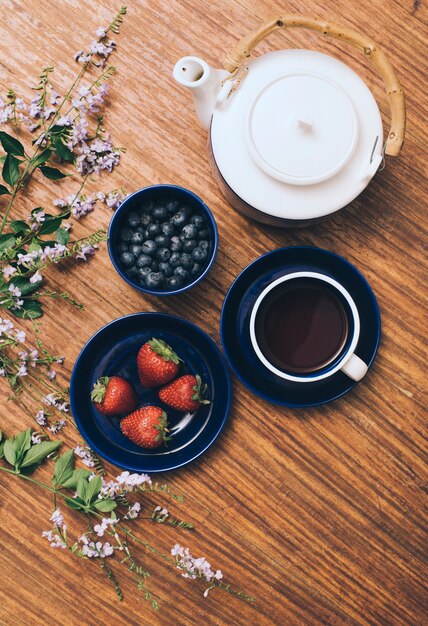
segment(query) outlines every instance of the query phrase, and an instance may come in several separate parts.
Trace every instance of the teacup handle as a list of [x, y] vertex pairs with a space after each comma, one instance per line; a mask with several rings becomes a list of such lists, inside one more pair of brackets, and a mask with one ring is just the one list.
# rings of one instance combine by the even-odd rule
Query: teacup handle
[[317, 31], [324, 35], [345, 41], [354, 45], [362, 51], [366, 57], [371, 58], [383, 79], [390, 104], [391, 112], [391, 127], [385, 145], [385, 154], [398, 157], [404, 140], [406, 117], [404, 93], [393, 67], [383, 51], [373, 40], [358, 32], [346, 26], [342, 26], [336, 23], [322, 21], [303, 15], [287, 14], [265, 22], [257, 29], [241, 39], [226, 56], [224, 66], [227, 71], [235, 73], [241, 68], [246, 58], [248, 58], [256, 45], [273, 31], [284, 28], [301, 27]]
[[356, 381], [360, 380], [364, 377], [368, 370], [368, 367], [364, 361], [354, 353], [351, 356], [341, 368], [341, 370], [351, 378]]

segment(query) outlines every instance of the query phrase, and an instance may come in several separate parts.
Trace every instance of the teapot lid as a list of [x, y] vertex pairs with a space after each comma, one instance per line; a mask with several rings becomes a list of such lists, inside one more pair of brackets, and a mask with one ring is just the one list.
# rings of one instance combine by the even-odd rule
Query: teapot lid
[[251, 63], [245, 76], [234, 91], [233, 80], [226, 81], [215, 106], [211, 126], [211, 144], [214, 159], [225, 181], [238, 196], [258, 210], [277, 217], [288, 219], [310, 219], [326, 215], [348, 204], [363, 190], [379, 166], [382, 156], [382, 124], [378, 107], [369, 89], [353, 70], [338, 60], [318, 52], [306, 50], [284, 50], [263, 55]]
[[273, 178], [290, 184], [303, 185], [314, 184], [332, 177], [346, 164], [356, 145], [358, 134], [358, 124], [353, 105], [349, 97], [335, 81], [321, 74], [309, 72], [289, 72], [275, 79], [263, 87], [250, 106], [247, 125], [247, 141], [252, 158], [261, 169]]

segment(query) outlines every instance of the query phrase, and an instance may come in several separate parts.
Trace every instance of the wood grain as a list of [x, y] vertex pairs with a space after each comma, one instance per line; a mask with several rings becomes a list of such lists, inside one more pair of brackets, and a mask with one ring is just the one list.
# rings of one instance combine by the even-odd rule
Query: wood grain
[[[184, 185], [203, 197], [216, 215], [221, 239], [218, 259], [208, 278], [190, 293], [169, 299], [144, 298], [122, 282], [112, 268], [104, 247], [89, 264], [52, 269], [48, 278], [52, 289], [67, 287], [71, 295], [86, 302], [82, 313], [52, 301], [43, 320], [44, 338], [51, 349], [66, 355], [65, 371], [68, 376], [79, 349], [95, 330], [115, 317], [136, 311], [156, 310], [177, 313], [197, 323], [219, 343], [219, 316], [224, 295], [237, 273], [260, 254], [282, 245], [309, 244], [326, 248], [346, 257], [364, 273], [378, 297], [383, 319], [383, 337], [379, 354], [366, 380], [345, 397], [328, 406], [305, 410], [282, 409], [260, 401], [234, 379], [234, 399], [230, 422], [216, 445], [194, 465], [165, 477], [187, 500], [174, 511], [195, 523], [196, 530], [179, 538], [197, 554], [203, 554], [233, 582], [258, 598], [252, 607], [214, 591], [204, 600], [201, 587], [193, 585], [136, 547], [153, 575], [152, 585], [160, 594], [161, 612], [154, 614], [134, 590], [130, 576], [119, 573], [126, 601], [118, 602], [98, 567], [49, 549], [39, 534], [49, 526], [50, 498], [9, 477], [0, 479], [1, 541], [0, 626], [201, 625], [384, 625], [405, 626], [428, 623], [426, 577], [427, 550], [426, 515], [426, 319], [424, 308], [426, 273], [426, 81], [426, 4], [402, 0], [289, 1], [286, 6], [275, 0], [200, 0], [130, 1], [114, 63], [120, 71], [112, 82], [110, 107], [106, 118], [116, 143], [128, 147], [120, 168], [101, 184], [106, 190], [123, 185], [128, 191], [159, 182]], [[206, 154], [206, 134], [197, 126], [189, 95], [173, 83], [171, 73], [175, 61], [185, 54], [197, 54], [219, 68], [225, 53], [244, 35], [284, 9], [347, 25], [374, 38], [389, 57], [406, 92], [408, 117], [406, 141], [400, 158], [389, 160], [364, 193], [347, 208], [324, 223], [302, 230], [279, 231], [255, 224], [233, 211], [220, 195], [210, 175]], [[40, 68], [53, 63], [58, 90], [66, 88], [76, 70], [71, 57], [118, 8], [114, 0], [38, 0], [3, 0], [1, 7], [0, 46], [0, 88], [21, 87], [27, 97]], [[373, 89], [388, 128], [389, 109], [379, 76], [359, 52], [341, 42], [327, 41], [308, 31], [276, 32], [258, 46], [256, 54], [283, 47], [307, 47], [330, 53], [350, 64]], [[32, 186], [20, 206], [23, 212], [76, 189], [77, 180], [58, 183], [58, 194], [44, 182]], [[9, 433], [30, 425], [28, 418], [16, 404], [6, 402], [7, 390], [4, 386], [0, 428]], [[150, 525], [140, 528], [145, 537], [168, 551], [178, 536], [172, 527], [161, 533]], [[110, 214], [100, 208], [74, 229], [82, 236], [109, 222]], [[69, 428], [65, 436], [68, 444], [76, 444], [80, 437]], [[49, 469], [43, 468], [39, 476], [49, 479]], [[70, 526], [80, 523], [70, 514]]]

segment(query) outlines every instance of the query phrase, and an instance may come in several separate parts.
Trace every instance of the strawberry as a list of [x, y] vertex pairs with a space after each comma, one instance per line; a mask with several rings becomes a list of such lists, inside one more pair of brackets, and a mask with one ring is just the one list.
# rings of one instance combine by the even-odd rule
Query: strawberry
[[154, 406], [143, 406], [121, 420], [120, 425], [122, 433], [134, 443], [144, 448], [156, 448], [166, 443], [171, 438], [167, 436], [168, 430], [167, 415], [161, 408]]
[[162, 388], [159, 392], [159, 398], [167, 405], [177, 410], [184, 411], [195, 411], [203, 404], [208, 404], [211, 402], [203, 398], [207, 388], [207, 384], [202, 384], [200, 375], [184, 375]]
[[138, 401], [132, 386], [128, 381], [118, 376], [113, 376], [109, 377], [105, 376], [98, 379], [93, 388], [91, 395], [91, 399], [98, 410], [105, 415], [111, 416], [117, 414], [130, 412], [136, 408]]
[[181, 360], [168, 344], [165, 341], [153, 338], [142, 346], [138, 354], [137, 359], [138, 371], [141, 383], [146, 387], [153, 387], [162, 385], [170, 381], [177, 375], [179, 368], [179, 363]]

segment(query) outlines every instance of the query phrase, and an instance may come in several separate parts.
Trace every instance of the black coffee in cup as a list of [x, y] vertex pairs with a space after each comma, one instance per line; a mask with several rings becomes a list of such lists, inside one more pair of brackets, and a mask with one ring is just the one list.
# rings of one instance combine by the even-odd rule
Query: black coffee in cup
[[307, 277], [294, 279], [283, 282], [269, 292], [261, 303], [255, 321], [255, 332], [258, 344], [266, 359], [273, 365], [284, 372], [292, 374], [309, 374], [325, 368], [339, 356], [347, 342], [349, 326], [345, 304], [336, 289], [326, 282]]

